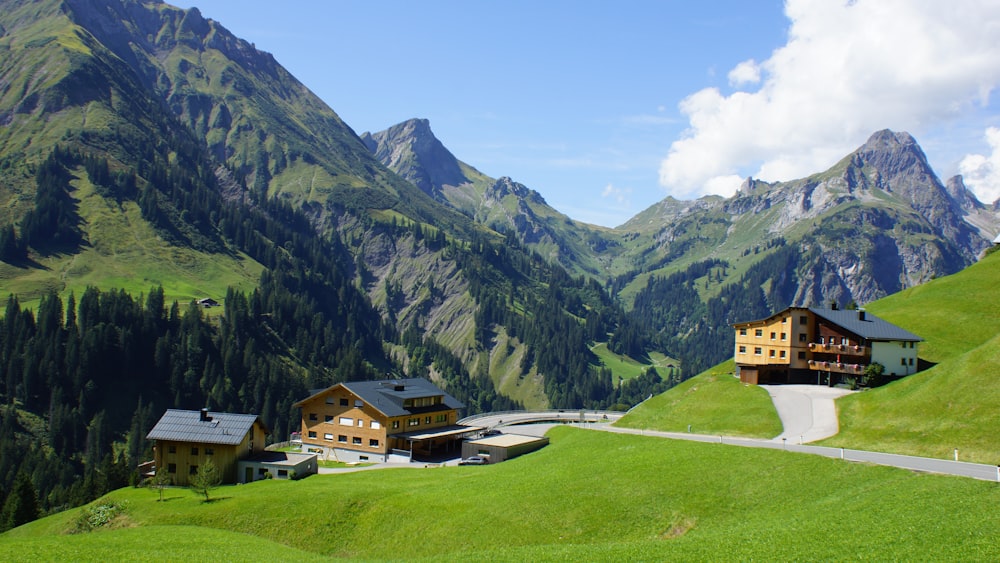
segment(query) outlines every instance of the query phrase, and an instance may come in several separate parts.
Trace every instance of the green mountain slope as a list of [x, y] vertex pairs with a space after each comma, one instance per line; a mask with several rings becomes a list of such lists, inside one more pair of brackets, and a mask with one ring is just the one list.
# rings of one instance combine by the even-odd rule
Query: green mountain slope
[[995, 298], [995, 286], [1000, 277], [1000, 253], [994, 253], [956, 275], [935, 280], [871, 304], [868, 309], [926, 338], [920, 349], [920, 358], [936, 364], [929, 369], [887, 386], [838, 400], [841, 432], [827, 443], [866, 449], [948, 458], [958, 449], [962, 460], [984, 463], [1000, 463], [1000, 438], [994, 430], [1000, 422], [1000, 315], [1000, 305]]
[[[749, 560], [836, 560], [846, 558], [881, 560], [995, 560], [1000, 553], [994, 534], [1000, 522], [995, 506], [1000, 497], [996, 484], [844, 462], [808, 455], [558, 428], [550, 433], [553, 443], [540, 451], [493, 466], [370, 471], [339, 475], [320, 475], [297, 481], [265, 481], [215, 490], [216, 501], [206, 504], [188, 490], [168, 489], [169, 502], [157, 502], [155, 491], [122, 488], [107, 498], [128, 502], [124, 515], [107, 530], [63, 536], [82, 512], [78, 509], [38, 521], [0, 535], [0, 547], [10, 560], [55, 559], [70, 552], [74, 559], [97, 559], [115, 549], [114, 559], [148, 559], [151, 552], [187, 559], [239, 559], [245, 552], [244, 543], [275, 549], [268, 557], [287, 560], [308, 551], [310, 557], [361, 560], [487, 559], [496, 561]], [[399, 536], [421, 539], [400, 544]], [[830, 533], [831, 523], [846, 523]]]

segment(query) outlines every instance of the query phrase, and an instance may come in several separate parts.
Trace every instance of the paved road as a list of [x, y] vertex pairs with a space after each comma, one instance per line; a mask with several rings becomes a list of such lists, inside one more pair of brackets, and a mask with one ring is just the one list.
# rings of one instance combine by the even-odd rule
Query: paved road
[[839, 427], [835, 403], [835, 399], [853, 392], [845, 389], [811, 385], [760, 385], [771, 397], [783, 425], [783, 432], [773, 441], [806, 444], [836, 435], [839, 431]]
[[990, 481], [1000, 482], [1000, 467], [987, 464], [980, 464], [939, 459], [837, 448], [803, 445], [789, 441], [741, 438], [655, 431], [615, 427], [604, 424], [584, 424], [579, 427], [612, 432], [714, 443], [747, 447], [778, 449], [801, 453], [805, 453], [849, 461], [862, 462], [895, 467], [916, 471], [961, 476]]

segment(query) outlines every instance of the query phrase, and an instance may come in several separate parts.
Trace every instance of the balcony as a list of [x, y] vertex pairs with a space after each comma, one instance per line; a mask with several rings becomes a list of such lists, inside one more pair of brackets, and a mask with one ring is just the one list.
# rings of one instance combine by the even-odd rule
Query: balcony
[[824, 353], [845, 355], [852, 356], [867, 356], [869, 352], [868, 348], [864, 346], [854, 345], [828, 344], [816, 343], [809, 343], [808, 347], [811, 352], [818, 353]]
[[816, 360], [808, 360], [809, 369], [817, 371], [840, 373], [854, 374], [861, 375], [864, 371], [867, 365], [852, 363]]

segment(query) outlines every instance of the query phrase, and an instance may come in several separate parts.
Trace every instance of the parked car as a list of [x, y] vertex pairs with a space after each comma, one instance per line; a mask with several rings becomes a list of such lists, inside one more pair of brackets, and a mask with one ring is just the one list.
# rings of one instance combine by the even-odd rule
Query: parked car
[[459, 465], [484, 465], [489, 463], [489, 459], [487, 457], [479, 455], [474, 455], [459, 461]]

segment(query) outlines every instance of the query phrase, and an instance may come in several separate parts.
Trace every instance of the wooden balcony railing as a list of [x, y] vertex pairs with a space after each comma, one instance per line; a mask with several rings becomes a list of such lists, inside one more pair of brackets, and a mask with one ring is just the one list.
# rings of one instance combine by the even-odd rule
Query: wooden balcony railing
[[809, 343], [809, 350], [815, 353], [825, 353], [855, 356], [864, 356], [868, 355], [868, 348], [864, 346], [856, 345], [826, 344], [816, 343]]
[[820, 371], [824, 371], [840, 373], [857, 374], [862, 374], [867, 366], [862, 364], [841, 362], [816, 360], [808, 360], [809, 369]]

